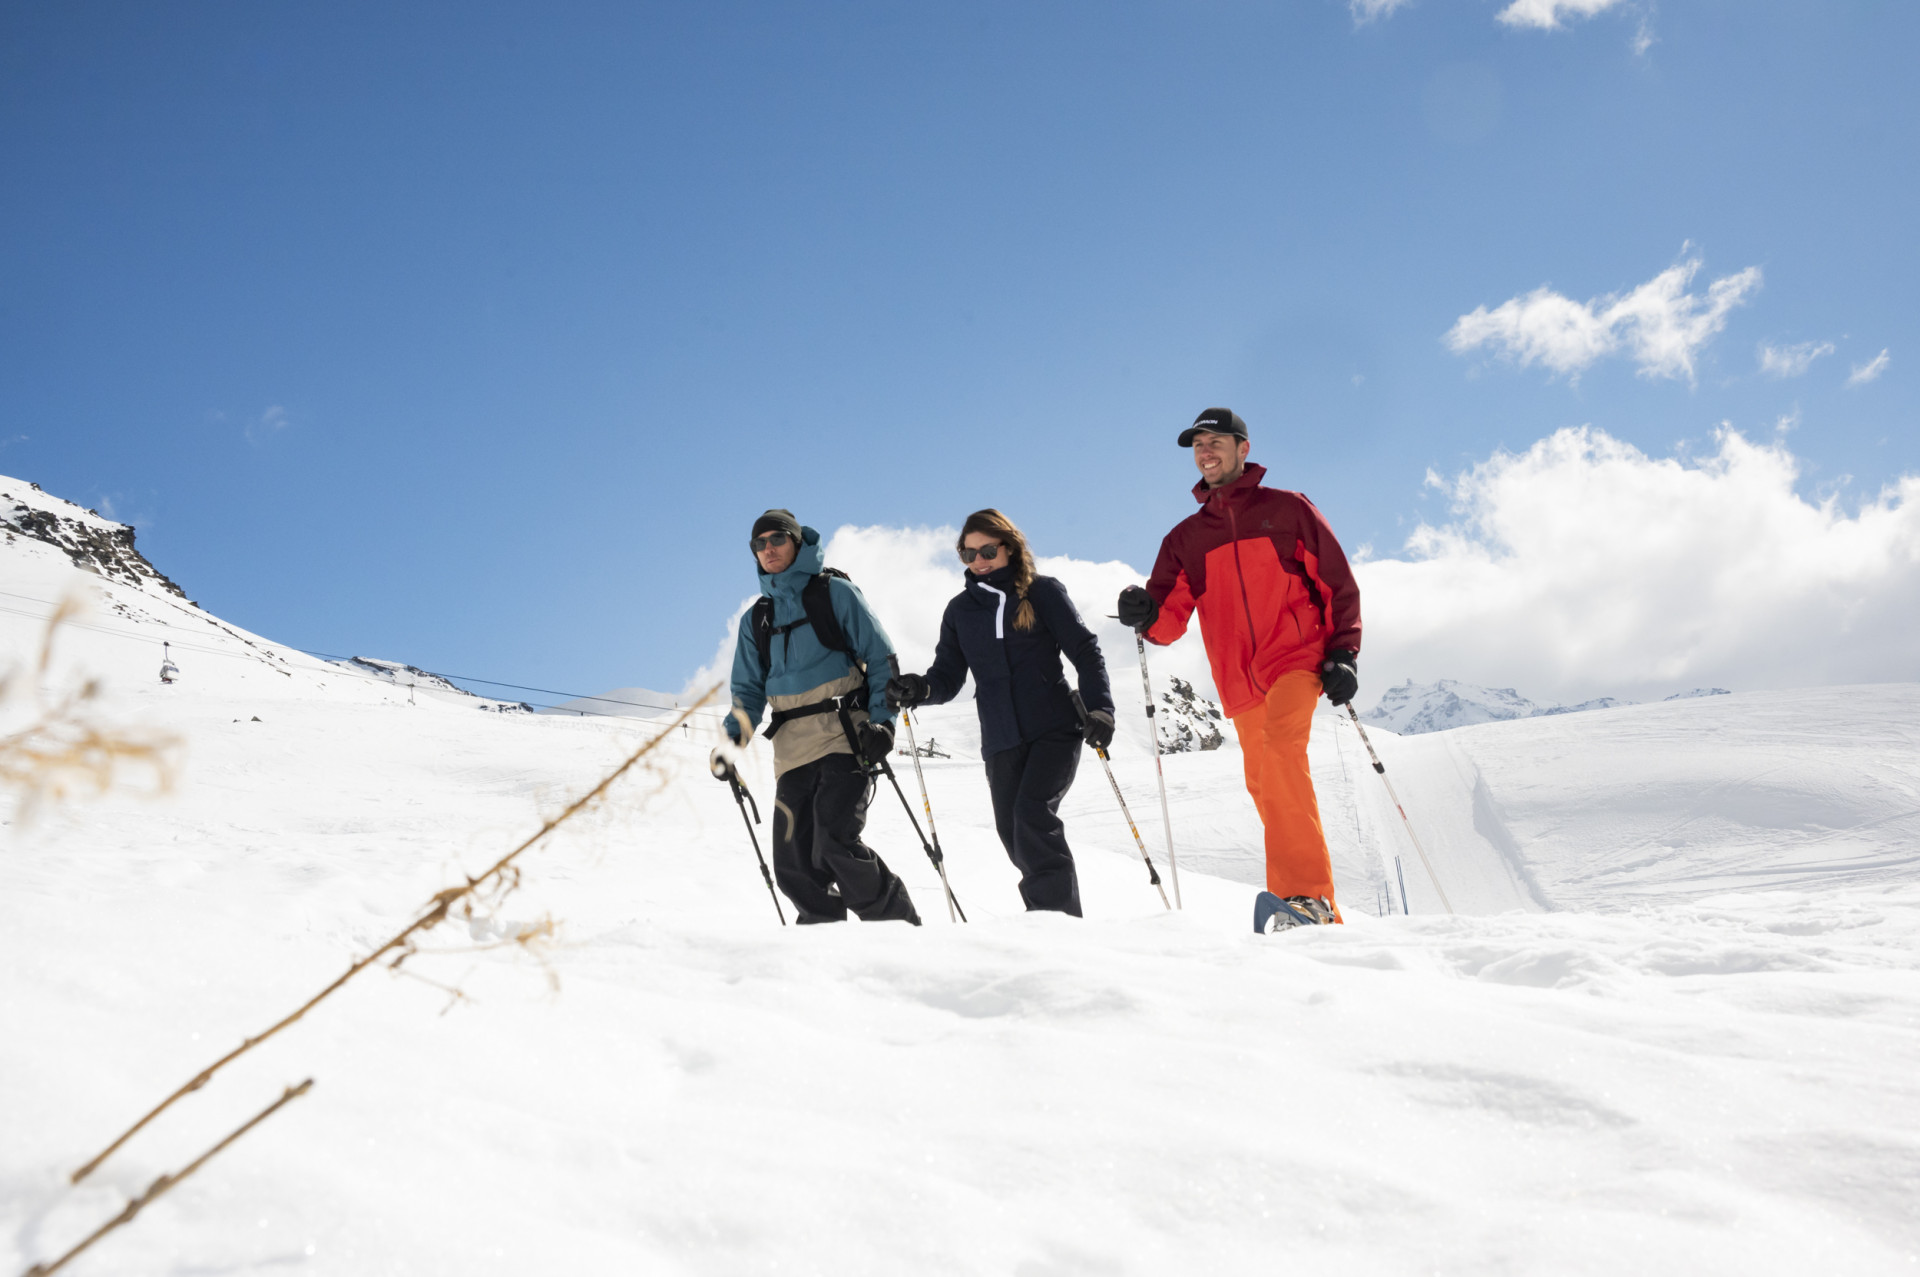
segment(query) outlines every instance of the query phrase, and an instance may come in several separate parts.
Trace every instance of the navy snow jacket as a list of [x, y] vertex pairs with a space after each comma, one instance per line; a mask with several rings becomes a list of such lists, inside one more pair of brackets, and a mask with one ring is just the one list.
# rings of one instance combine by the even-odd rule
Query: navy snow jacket
[[1098, 640], [1084, 624], [1062, 584], [1052, 577], [1036, 576], [1027, 591], [1038, 621], [1031, 630], [1021, 631], [1013, 625], [1019, 602], [1011, 582], [1013, 568], [1004, 566], [983, 577], [967, 574], [965, 588], [945, 609], [934, 662], [927, 673], [931, 704], [945, 703], [957, 696], [970, 670], [974, 678], [984, 757], [1026, 743], [1049, 733], [1080, 726], [1060, 659], [1063, 652], [1076, 668], [1080, 693], [1087, 709], [1113, 712], [1114, 705]]

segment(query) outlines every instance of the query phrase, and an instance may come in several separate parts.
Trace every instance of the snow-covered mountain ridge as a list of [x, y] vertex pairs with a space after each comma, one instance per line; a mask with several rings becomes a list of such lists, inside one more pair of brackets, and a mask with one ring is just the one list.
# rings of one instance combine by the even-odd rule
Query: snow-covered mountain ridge
[[[1442, 679], [1430, 684], [1407, 683], [1387, 689], [1376, 706], [1360, 715], [1364, 722], [1381, 726], [1402, 735], [1415, 735], [1477, 724], [1583, 712], [1621, 707], [1635, 703], [1612, 697], [1599, 697], [1571, 705], [1535, 703], [1512, 688], [1494, 689], [1450, 679]], [[1665, 698], [1671, 701], [1729, 693], [1724, 688], [1698, 688]]]

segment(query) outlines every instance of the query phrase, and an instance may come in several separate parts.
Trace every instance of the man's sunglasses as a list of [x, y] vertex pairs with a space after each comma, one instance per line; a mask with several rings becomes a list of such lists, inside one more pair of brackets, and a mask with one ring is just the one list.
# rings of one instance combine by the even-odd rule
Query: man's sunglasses
[[977, 557], [992, 563], [997, 559], [1003, 546], [998, 543], [990, 543], [976, 549], [963, 547], [959, 549], [959, 556], [964, 564], [972, 564]]
[[782, 547], [788, 544], [792, 538], [786, 532], [772, 532], [765, 535], [752, 538], [750, 542], [751, 549], [757, 554], [770, 547]]

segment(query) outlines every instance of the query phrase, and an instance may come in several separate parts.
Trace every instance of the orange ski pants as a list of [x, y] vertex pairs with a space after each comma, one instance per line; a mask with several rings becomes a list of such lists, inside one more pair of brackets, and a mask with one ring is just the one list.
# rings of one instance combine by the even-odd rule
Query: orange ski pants
[[1333, 876], [1309, 766], [1307, 750], [1314, 709], [1323, 687], [1317, 670], [1283, 672], [1271, 687], [1263, 703], [1232, 718], [1243, 751], [1246, 785], [1264, 824], [1268, 890], [1281, 897], [1302, 896], [1319, 897], [1334, 905]]

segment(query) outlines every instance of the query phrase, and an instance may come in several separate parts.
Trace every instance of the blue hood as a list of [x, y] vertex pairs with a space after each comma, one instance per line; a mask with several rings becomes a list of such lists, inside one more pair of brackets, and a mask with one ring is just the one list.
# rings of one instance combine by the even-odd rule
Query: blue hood
[[[803, 612], [799, 598], [808, 578], [819, 573], [824, 568], [824, 551], [818, 531], [810, 527], [802, 527], [802, 544], [794, 562], [779, 574], [769, 574], [758, 566], [757, 556], [755, 560], [761, 594], [776, 598], [776, 624], [782, 624]], [[781, 599], [792, 605], [793, 616], [781, 615]]]

